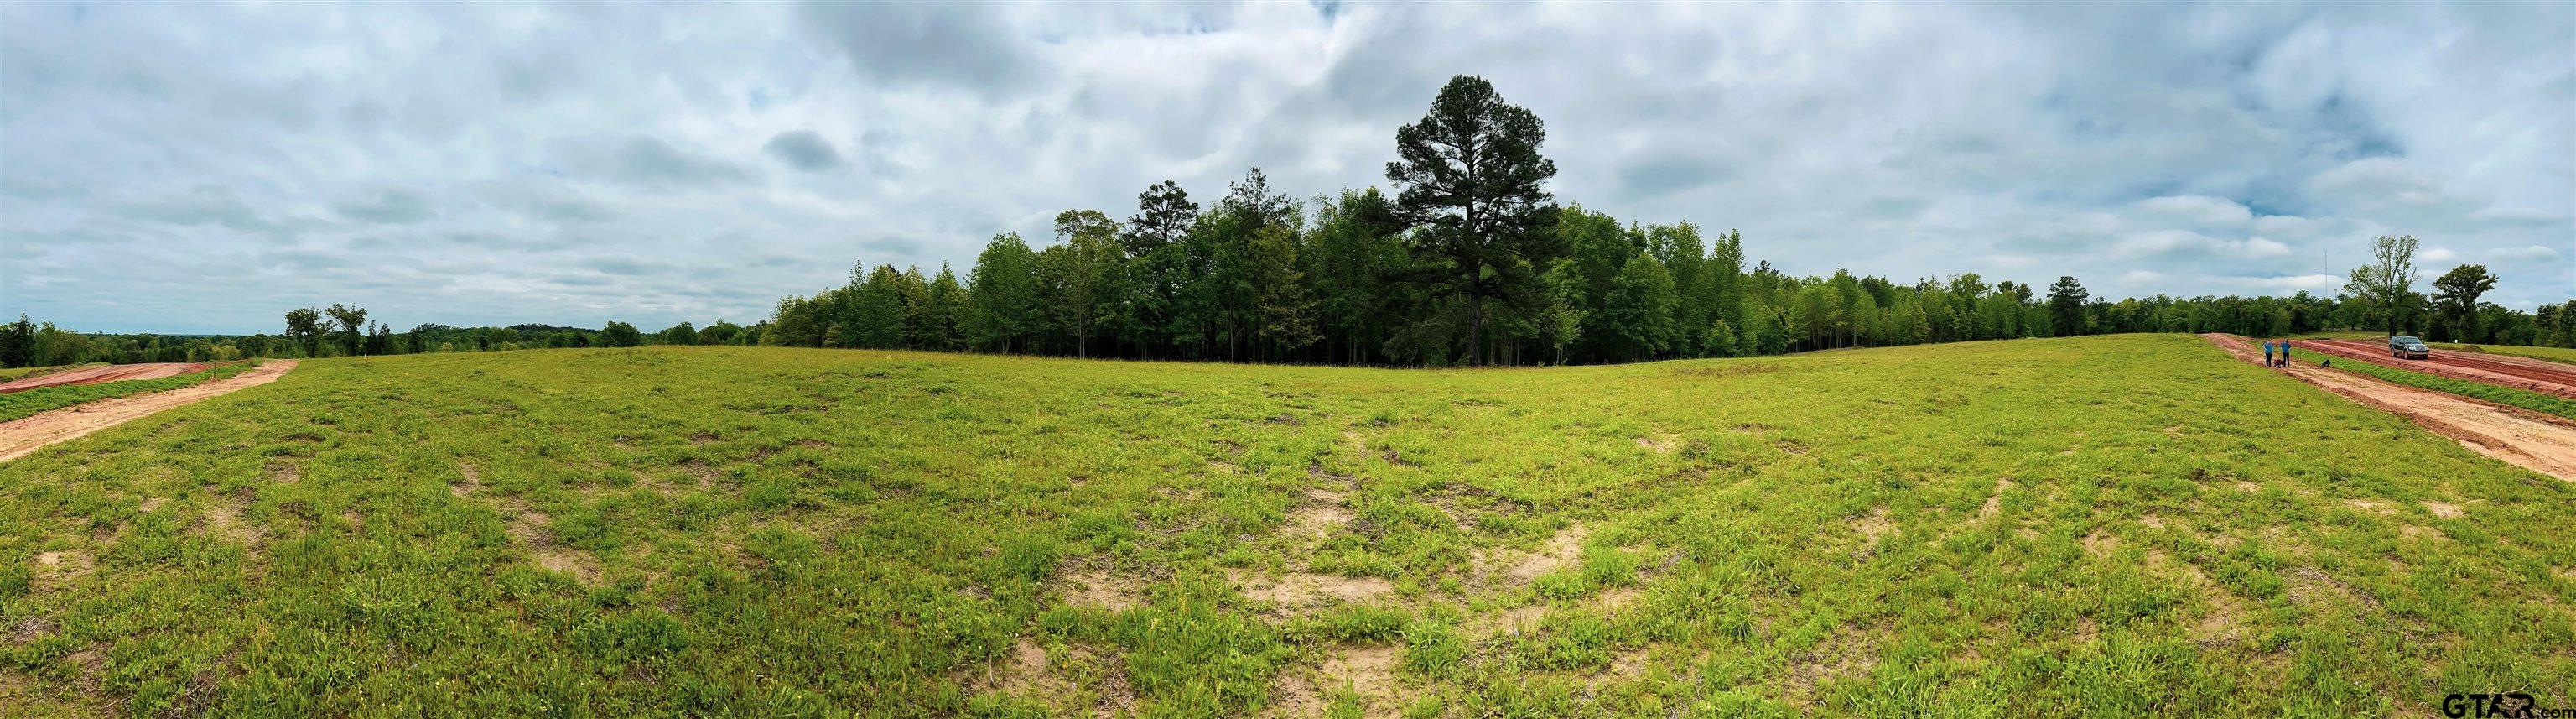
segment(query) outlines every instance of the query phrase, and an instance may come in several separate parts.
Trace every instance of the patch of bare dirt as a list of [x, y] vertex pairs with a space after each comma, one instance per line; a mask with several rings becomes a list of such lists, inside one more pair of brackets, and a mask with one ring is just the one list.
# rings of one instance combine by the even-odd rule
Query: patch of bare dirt
[[[969, 675], [959, 681], [973, 693], [1000, 693], [1039, 701], [1062, 713], [1057, 715], [1128, 716], [1136, 710], [1137, 696], [1129, 684], [1121, 665], [1081, 645], [1064, 646], [1065, 662], [1054, 662], [1045, 648], [1030, 638], [1020, 637], [1007, 655], [992, 663], [968, 668]], [[1094, 680], [1087, 697], [1080, 679], [1086, 677]], [[1074, 705], [1089, 701], [1088, 711], [1067, 711], [1085, 708]]]
[[[2437, 434], [2453, 439], [2485, 455], [2565, 480], [2576, 480], [2576, 421], [2454, 395], [2392, 384], [2336, 370], [2296, 364], [2280, 372], [2368, 406], [2397, 414]], [[2203, 334], [2204, 338], [2241, 360], [2260, 365], [2259, 359], [2243, 337], [2220, 334]]]
[[265, 467], [266, 476], [270, 481], [280, 484], [296, 484], [300, 482], [301, 476], [300, 466], [294, 463], [286, 462], [273, 462]]
[[2117, 536], [2105, 530], [2098, 529], [2081, 539], [2081, 544], [2087, 554], [2094, 557], [2107, 557], [2118, 549], [2120, 542]]
[[465, 497], [479, 490], [482, 486], [480, 479], [480, 471], [474, 464], [460, 461], [457, 465], [461, 478], [458, 482], [451, 484], [449, 490], [452, 496], [459, 497]]
[[24, 644], [50, 635], [59, 630], [59, 625], [51, 620], [41, 617], [29, 617], [14, 624], [10, 629], [10, 638], [12, 642]]
[[2367, 606], [2377, 606], [2376, 600], [2356, 591], [2317, 568], [2312, 566], [2303, 566], [2291, 572], [2288, 578], [2286, 589], [2293, 602], [2302, 606], [2313, 606], [2337, 597]]
[[1889, 511], [1884, 507], [1874, 508], [1869, 515], [1852, 521], [1853, 529], [1863, 536], [1865, 547], [1873, 548], [1886, 537], [1899, 531], [1889, 517]]
[[551, 517], [541, 512], [531, 510], [522, 512], [507, 525], [507, 533], [517, 542], [527, 547], [533, 561], [543, 569], [570, 574], [583, 584], [596, 584], [600, 579], [602, 572], [595, 559], [585, 552], [556, 544], [550, 529]]
[[1812, 706], [1818, 685], [1837, 679], [1858, 676], [1866, 673], [1875, 666], [1878, 652], [1873, 634], [1845, 629], [1808, 650], [1792, 656], [1783, 676], [1777, 685], [1791, 706]]
[[1346, 690], [1359, 696], [1363, 702], [1362, 717], [1399, 717], [1401, 693], [1396, 684], [1393, 671], [1398, 661], [1398, 651], [1395, 647], [1361, 646], [1331, 649], [1320, 665], [1311, 671], [1292, 668], [1282, 672], [1272, 691], [1270, 703], [1259, 716], [1266, 717], [1322, 717], [1330, 706], [1329, 697]]
[[164, 410], [276, 380], [295, 367], [294, 360], [274, 360], [232, 377], [167, 391], [100, 400], [45, 412], [0, 424], [0, 461], [12, 460], [50, 445], [71, 440]]
[[2386, 515], [2394, 513], [2392, 506], [2386, 502], [2378, 500], [2354, 498], [2343, 500], [2346, 505], [2356, 510], [2377, 515]]
[[1678, 440], [1670, 435], [1657, 435], [1649, 437], [1638, 437], [1635, 442], [1641, 447], [1659, 454], [1669, 454], [1675, 451], [1679, 444]]
[[1245, 597], [1268, 603], [1279, 609], [1294, 611], [1341, 603], [1366, 603], [1391, 593], [1395, 587], [1387, 579], [1373, 577], [1349, 577], [1301, 572], [1289, 572], [1279, 578], [1250, 573], [1241, 573], [1235, 578]]
[[228, 541], [248, 547], [254, 547], [262, 536], [260, 528], [244, 520], [241, 507], [229, 498], [218, 497], [206, 510], [203, 527], [209, 532]]
[[1086, 568], [1060, 573], [1058, 587], [1068, 603], [1073, 605], [1097, 607], [1108, 611], [1124, 611], [1142, 605], [1145, 585], [1138, 578], [1116, 577], [1105, 571]]
[[89, 384], [116, 381], [159, 379], [208, 370], [212, 365], [201, 363], [135, 363], [113, 365], [48, 373], [0, 383], [0, 395], [44, 387]]
[[2445, 518], [2458, 518], [2464, 515], [2459, 505], [2445, 502], [2426, 500], [2419, 502], [2427, 511], [2438, 517]]
[[1526, 584], [1539, 577], [1567, 568], [1579, 566], [1581, 559], [1582, 544], [1588, 533], [1588, 528], [1576, 523], [1557, 533], [1538, 551], [1522, 559], [1505, 570], [1503, 576], [1515, 584]]
[[1998, 479], [1996, 487], [1980, 508], [1977, 515], [1979, 519], [1992, 519], [1999, 516], [2002, 497], [2005, 492], [2015, 486], [2013, 480], [2009, 478]]
[[1346, 499], [1344, 494], [1323, 489], [1311, 489], [1305, 495], [1307, 501], [1289, 512], [1282, 530], [1284, 534], [1304, 540], [1315, 540], [1329, 536], [1356, 519], [1357, 515], [1342, 505]]
[[2240, 638], [2252, 612], [2248, 603], [2234, 593], [2210, 578], [2196, 564], [2173, 560], [2162, 551], [2150, 549], [2147, 554], [2147, 565], [2150, 570], [2162, 575], [2176, 578], [2185, 586], [2208, 602], [2210, 608], [2192, 630], [2201, 642], [2212, 644], [2232, 642]]

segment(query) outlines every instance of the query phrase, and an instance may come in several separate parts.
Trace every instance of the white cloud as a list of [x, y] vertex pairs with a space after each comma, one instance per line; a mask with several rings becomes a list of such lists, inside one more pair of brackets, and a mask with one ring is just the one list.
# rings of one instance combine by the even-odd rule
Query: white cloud
[[[2575, 284], [2575, 152], [2576, 62], [2563, 40], [2576, 5], [2117, 6], [2080, 12], [2016, 5], [1619, 5], [1283, 4], [680, 6], [614, 14], [579, 5], [86, 5], [0, 4], [0, 269], [9, 307], [89, 330], [272, 331], [286, 307], [354, 301], [397, 323], [667, 323], [765, 316], [777, 296], [836, 284], [853, 262], [964, 266], [994, 231], [1044, 236], [1057, 210], [1092, 207], [1123, 218], [1145, 185], [1174, 178], [1204, 201], [1256, 164], [1296, 196], [1382, 183], [1396, 125], [1417, 119], [1448, 75], [1479, 73], [1546, 120], [1559, 197], [1632, 220], [1742, 229], [1750, 256], [1802, 274], [1844, 268], [1906, 280], [1965, 272], [2037, 282], [2074, 274], [2103, 295], [2275, 290], [2229, 278], [2333, 277], [2380, 234], [2411, 234], [2504, 275], [2492, 298], [2517, 307], [2562, 300]], [[199, 288], [208, 276], [240, 289], [208, 303]]]

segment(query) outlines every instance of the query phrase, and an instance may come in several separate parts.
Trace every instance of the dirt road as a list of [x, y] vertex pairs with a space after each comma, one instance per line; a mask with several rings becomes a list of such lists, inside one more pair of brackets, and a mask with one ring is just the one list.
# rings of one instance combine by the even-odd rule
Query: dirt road
[[[2360, 403], [2400, 415], [2437, 434], [2452, 438], [2483, 454], [2565, 480], [2576, 481], [2576, 422], [2464, 397], [2388, 383], [2313, 365], [2299, 365], [2279, 371]], [[2213, 333], [2201, 335], [2240, 360], [2260, 365], [2259, 352], [2252, 347], [2253, 340], [2238, 336]]]
[[139, 363], [115, 365], [66, 371], [35, 376], [0, 384], [0, 394], [12, 393], [41, 387], [84, 384], [113, 381], [155, 379], [202, 371], [212, 366], [200, 363]]
[[2406, 360], [2389, 357], [2384, 343], [2358, 340], [2295, 340], [2293, 346], [2347, 359], [2375, 363], [2424, 373], [2521, 389], [2576, 399], [2576, 367], [2546, 362], [2437, 349], [2425, 360]]
[[168, 391], [101, 400], [50, 411], [0, 424], [0, 461], [12, 460], [51, 444], [67, 441], [163, 410], [273, 381], [295, 367], [293, 360], [276, 360], [231, 377]]

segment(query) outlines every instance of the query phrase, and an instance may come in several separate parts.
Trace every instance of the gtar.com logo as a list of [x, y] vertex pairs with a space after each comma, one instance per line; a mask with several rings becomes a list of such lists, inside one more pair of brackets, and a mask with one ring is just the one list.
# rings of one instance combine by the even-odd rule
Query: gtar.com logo
[[2576, 708], [2559, 708], [2543, 709], [2538, 707], [2536, 698], [2532, 694], [2514, 692], [2510, 693], [2452, 693], [2443, 698], [2441, 709], [2443, 716], [2453, 719], [2475, 718], [2480, 719], [2509, 719], [2576, 718]]

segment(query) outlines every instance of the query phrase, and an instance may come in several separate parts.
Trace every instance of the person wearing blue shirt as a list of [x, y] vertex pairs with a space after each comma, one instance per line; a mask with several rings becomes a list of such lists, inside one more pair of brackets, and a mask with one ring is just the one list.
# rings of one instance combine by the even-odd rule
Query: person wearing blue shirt
[[2274, 348], [2273, 343], [2269, 341], [2264, 341], [2262, 345], [2264, 356], [2264, 364], [2268, 367], [2273, 365], [2273, 354]]

